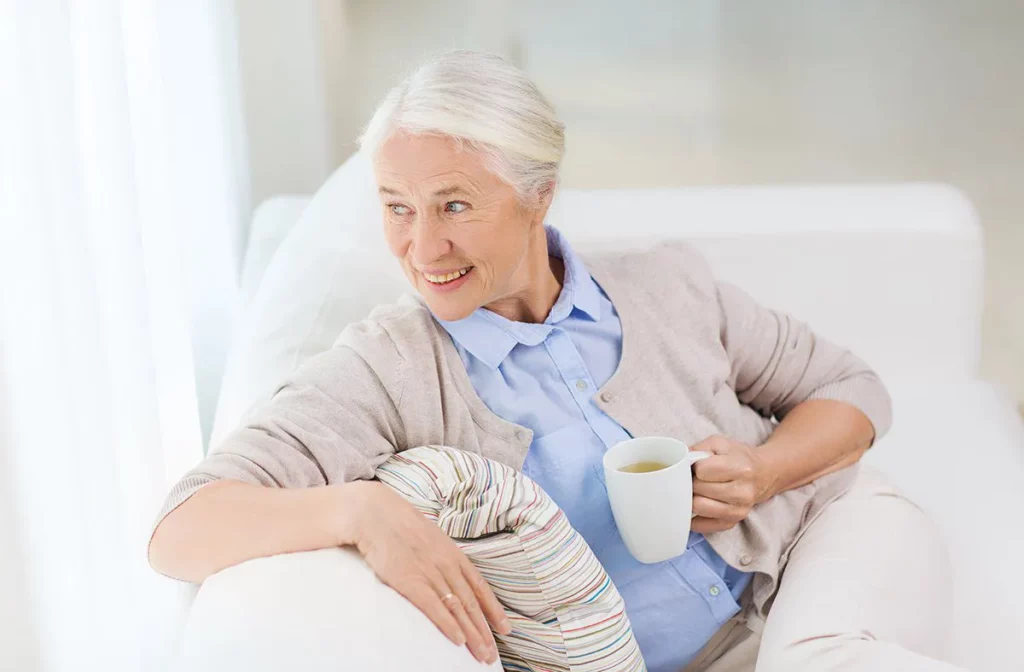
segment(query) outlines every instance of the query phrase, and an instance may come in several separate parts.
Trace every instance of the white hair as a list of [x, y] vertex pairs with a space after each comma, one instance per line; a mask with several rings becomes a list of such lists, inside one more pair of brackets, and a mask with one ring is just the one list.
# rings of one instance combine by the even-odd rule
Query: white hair
[[564, 152], [564, 126], [557, 118], [553, 107], [523, 71], [498, 55], [466, 50], [449, 51], [419, 66], [405, 81], [390, 90], [378, 107], [359, 138], [359, 145], [373, 155], [396, 130], [418, 134], [435, 134], [452, 137], [460, 144], [485, 154], [489, 169], [517, 190], [520, 199], [536, 198], [557, 183], [558, 171]]

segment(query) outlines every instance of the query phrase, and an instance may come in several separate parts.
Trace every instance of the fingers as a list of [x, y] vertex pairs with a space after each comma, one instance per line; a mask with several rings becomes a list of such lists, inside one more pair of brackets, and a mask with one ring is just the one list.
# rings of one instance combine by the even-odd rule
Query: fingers
[[511, 626], [505, 613], [504, 608], [484, 578], [466, 557], [462, 566], [462, 570], [467, 582], [473, 590], [487, 620], [495, 630], [502, 634], [510, 634]]
[[714, 455], [695, 463], [693, 468], [696, 479], [707, 482], [726, 482], [734, 480], [740, 475], [737, 472], [737, 466], [732, 456], [724, 455]]
[[496, 644], [491, 631], [475, 597], [470, 594], [468, 603], [459, 598], [456, 608], [460, 610], [459, 618], [468, 619], [468, 623], [464, 627], [472, 628], [473, 632], [478, 633], [478, 636], [468, 642], [471, 650], [478, 659], [488, 663], [493, 662], [497, 654]]
[[[480, 662], [493, 663], [497, 656], [496, 649], [491, 633], [478, 609], [474, 612], [478, 617], [475, 622], [474, 617], [469, 614], [461, 599], [456, 593], [455, 596], [443, 601], [456, 620], [467, 637], [466, 645], [469, 650]], [[482, 629], [479, 624], [483, 624]]]
[[725, 482], [733, 480], [753, 480], [755, 470], [750, 447], [720, 435], [712, 435], [690, 449], [712, 453], [711, 457], [696, 462], [693, 468], [695, 476], [701, 480], [709, 482]]
[[[469, 561], [452, 540], [399, 495], [382, 496], [382, 507], [376, 507], [377, 524], [367, 528], [373, 533], [364, 537], [358, 547], [365, 560], [381, 580], [402, 595], [430, 619], [443, 634], [457, 645], [465, 645], [478, 660], [489, 663], [497, 661], [496, 646], [477, 597], [477, 587], [468, 581], [462, 564]], [[488, 609], [494, 608], [488, 600]]]
[[746, 513], [749, 509], [699, 495], [695, 495], [693, 499], [692, 513], [697, 517], [729, 520], [734, 524], [745, 517]]
[[690, 447], [690, 451], [699, 451], [711, 453], [714, 455], [723, 454], [730, 452], [732, 442], [729, 438], [722, 435], [712, 435]]
[[693, 494], [728, 504], [751, 507], [756, 503], [756, 488], [752, 482], [741, 481], [717, 482], [710, 482], [694, 479], [693, 484]]
[[475, 595], [464, 577], [458, 563], [452, 563], [441, 570], [436, 580], [441, 601], [454, 618], [466, 638], [466, 646], [479, 661], [493, 663], [497, 656], [495, 644], [490, 630], [484, 618]]
[[724, 502], [732, 502], [735, 491], [735, 483], [732, 481], [724, 482], [713, 482], [694, 479], [692, 488], [693, 494]]
[[696, 517], [691, 522], [691, 531], [703, 534], [722, 531], [730, 529], [736, 525], [736, 522], [727, 520], [707, 518], [705, 517]]
[[467, 639], [462, 629], [453, 615], [443, 603], [435, 587], [425, 582], [418, 582], [402, 591], [398, 591], [431, 620], [439, 630], [455, 644], [461, 646], [467, 643]]

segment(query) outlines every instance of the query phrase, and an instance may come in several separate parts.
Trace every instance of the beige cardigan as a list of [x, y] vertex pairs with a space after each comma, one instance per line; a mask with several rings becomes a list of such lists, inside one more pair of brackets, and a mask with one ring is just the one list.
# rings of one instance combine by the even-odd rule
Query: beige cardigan
[[[891, 425], [890, 397], [874, 372], [851, 353], [813, 334], [804, 323], [762, 307], [736, 287], [715, 281], [703, 256], [684, 244], [663, 244], [645, 251], [586, 259], [588, 270], [614, 303], [621, 320], [624, 347], [617, 371], [596, 396], [595, 403], [634, 437], [652, 435], [672, 436], [692, 445], [717, 432], [757, 447], [771, 434], [775, 422], [805, 399], [837, 399], [855, 405], [869, 417], [879, 438]], [[393, 452], [433, 443], [472, 451], [520, 470], [533, 437], [531, 431], [494, 415], [477, 396], [449, 336], [417, 299], [406, 296], [396, 305], [378, 308], [364, 321], [346, 328], [332, 349], [305, 361], [266, 404], [259, 408], [171, 490], [158, 521], [205, 484], [222, 477], [277, 487], [307, 487], [373, 478], [374, 470]], [[823, 508], [851, 485], [856, 465], [778, 495], [754, 508], [746, 520], [730, 530], [706, 535], [711, 546], [733, 567], [755, 573], [752, 584], [754, 606], [764, 615], [794, 542]]]

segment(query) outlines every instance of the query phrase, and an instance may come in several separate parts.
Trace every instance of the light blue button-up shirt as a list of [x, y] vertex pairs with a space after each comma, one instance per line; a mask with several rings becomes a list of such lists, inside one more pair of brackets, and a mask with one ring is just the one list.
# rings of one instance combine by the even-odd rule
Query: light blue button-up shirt
[[699, 533], [691, 533], [687, 551], [677, 558], [649, 566], [632, 558], [618, 533], [609, 504], [601, 460], [608, 448], [630, 437], [623, 427], [597, 407], [593, 400], [598, 389], [607, 382], [618, 365], [622, 346], [621, 324], [616, 309], [557, 230], [547, 228], [550, 255], [562, 257], [566, 268], [562, 290], [544, 324], [512, 322], [482, 307], [460, 322], [440, 322], [452, 337], [477, 394], [495, 415], [533, 430], [534, 436], [522, 472], [540, 485], [565, 512], [570, 523], [583, 536], [620, 591], [639, 646], [651, 672], [680, 671], [726, 621], [739, 611], [738, 601], [751, 576], [727, 565]]

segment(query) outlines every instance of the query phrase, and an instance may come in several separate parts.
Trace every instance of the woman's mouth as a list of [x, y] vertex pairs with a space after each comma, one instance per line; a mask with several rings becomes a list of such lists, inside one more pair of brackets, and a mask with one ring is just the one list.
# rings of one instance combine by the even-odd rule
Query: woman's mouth
[[451, 291], [459, 287], [467, 281], [474, 267], [471, 266], [440, 274], [435, 274], [423, 272], [421, 273], [427, 282], [428, 286], [435, 291]]
[[440, 285], [448, 284], [457, 280], [472, 270], [473, 267], [467, 267], [444, 274], [436, 275], [423, 272], [423, 275], [430, 283]]

